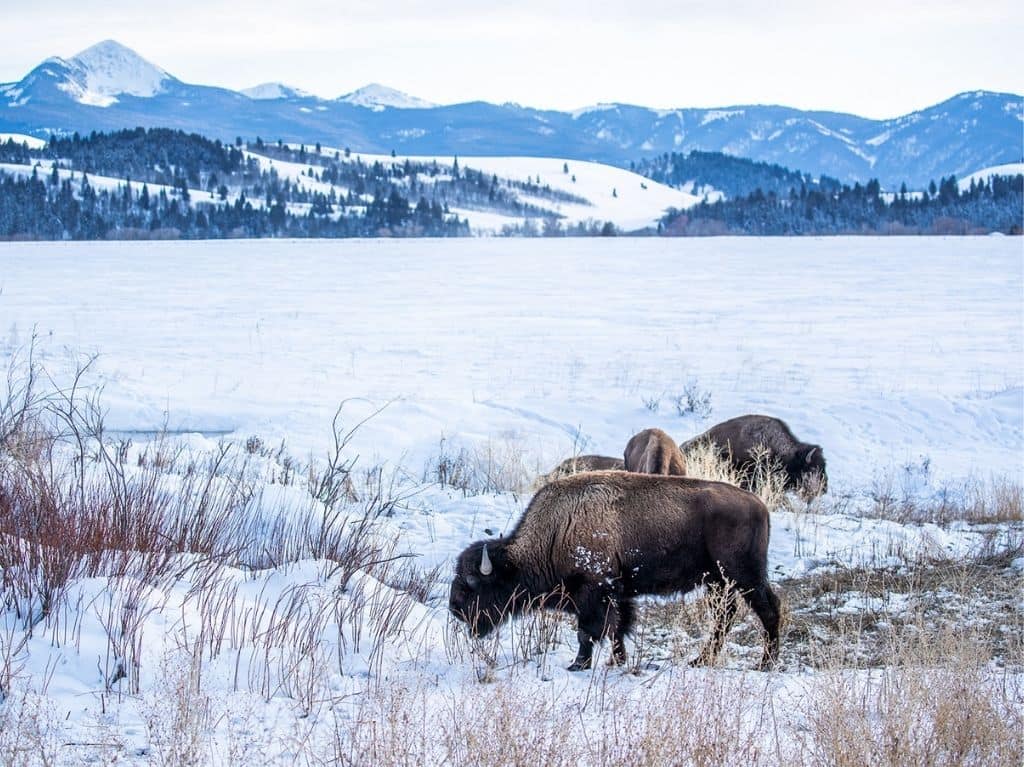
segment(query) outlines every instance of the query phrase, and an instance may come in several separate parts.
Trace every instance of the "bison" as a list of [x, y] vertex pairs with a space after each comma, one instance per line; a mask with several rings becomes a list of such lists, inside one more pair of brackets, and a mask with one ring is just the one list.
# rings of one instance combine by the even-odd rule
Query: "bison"
[[652, 428], [639, 432], [630, 439], [624, 451], [624, 465], [626, 471], [648, 474], [686, 476], [686, 461], [675, 441], [666, 433], [660, 429]]
[[[768, 510], [755, 495], [729, 484], [689, 478], [606, 471], [584, 473], [550, 483], [536, 493], [509, 537], [475, 542], [459, 555], [450, 592], [449, 609], [476, 636], [485, 636], [510, 617], [537, 608], [560, 609], [577, 617], [579, 648], [571, 672], [591, 667], [593, 644], [607, 637], [612, 641], [611, 663], [625, 662], [624, 639], [634, 623], [636, 595], [686, 593], [702, 583], [716, 589], [733, 585], [757, 614], [768, 636], [761, 664], [765, 669], [776, 661], [779, 643], [779, 601], [767, 581]], [[736, 610], [735, 598], [728, 598], [696, 663], [709, 663], [717, 656]]]
[[741, 475], [741, 486], [751, 490], [754, 469], [759, 459], [765, 458], [776, 463], [784, 470], [786, 476], [785, 489], [795, 489], [808, 499], [827, 492], [826, 464], [822, 449], [819, 445], [800, 442], [793, 434], [785, 422], [777, 418], [763, 415], [743, 415], [713, 426], [703, 434], [685, 443], [684, 448], [705, 440], [717, 448], [721, 457], [729, 462]]
[[560, 463], [548, 473], [538, 477], [534, 483], [535, 490], [553, 481], [578, 473], [588, 471], [611, 470], [620, 470], [624, 469], [623, 459], [614, 457], [597, 455], [582, 455], [569, 458]]

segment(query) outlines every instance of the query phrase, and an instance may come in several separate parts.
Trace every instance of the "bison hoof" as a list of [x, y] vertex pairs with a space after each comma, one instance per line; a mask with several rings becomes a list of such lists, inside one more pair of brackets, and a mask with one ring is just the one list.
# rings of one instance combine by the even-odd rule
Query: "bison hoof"
[[591, 664], [590, 660], [584, 661], [575, 660], [567, 669], [568, 671], [573, 672], [587, 670], [591, 668]]
[[702, 667], [709, 666], [713, 665], [713, 661], [702, 655], [690, 661], [689, 666], [692, 667]]

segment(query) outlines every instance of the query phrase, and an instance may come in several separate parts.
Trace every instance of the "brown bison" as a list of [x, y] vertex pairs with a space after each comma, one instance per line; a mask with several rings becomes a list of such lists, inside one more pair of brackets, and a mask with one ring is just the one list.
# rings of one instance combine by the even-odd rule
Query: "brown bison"
[[582, 455], [565, 459], [548, 473], [538, 477], [534, 483], [535, 490], [551, 482], [574, 474], [588, 471], [611, 470], [624, 470], [624, 463], [622, 459], [608, 456], [594, 455]]
[[[732, 485], [696, 479], [606, 471], [580, 474], [549, 484], [537, 492], [509, 537], [475, 542], [459, 555], [450, 592], [449, 610], [477, 636], [487, 635], [509, 617], [537, 608], [561, 609], [577, 616], [579, 649], [570, 671], [590, 668], [594, 643], [608, 636], [612, 641], [612, 663], [625, 662], [624, 638], [633, 625], [636, 595], [684, 593], [703, 583], [716, 589], [728, 583], [735, 587], [757, 614], [768, 636], [761, 666], [768, 667], [778, 658], [780, 603], [767, 582], [768, 510], [756, 496]], [[729, 597], [697, 662], [710, 663], [719, 652], [736, 610], [735, 600]]]
[[799, 441], [781, 419], [763, 415], [744, 415], [718, 424], [699, 436], [683, 444], [684, 448], [705, 440], [716, 446], [722, 458], [729, 461], [742, 477], [741, 486], [750, 489], [754, 469], [760, 456], [777, 463], [786, 473], [785, 489], [795, 489], [808, 499], [827, 492], [826, 463], [821, 446]]
[[686, 463], [683, 455], [674, 440], [666, 433], [660, 429], [652, 428], [639, 432], [630, 439], [624, 451], [624, 470], [638, 473], [682, 476], [686, 476]]

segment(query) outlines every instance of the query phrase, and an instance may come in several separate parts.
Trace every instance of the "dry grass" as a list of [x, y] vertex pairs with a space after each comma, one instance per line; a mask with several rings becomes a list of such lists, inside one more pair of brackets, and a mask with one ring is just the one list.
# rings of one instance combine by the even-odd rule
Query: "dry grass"
[[347, 765], [396, 764], [609, 765], [671, 765], [772, 764], [772, 756], [761, 752], [759, 745], [768, 723], [759, 720], [758, 684], [744, 678], [680, 676], [652, 694], [640, 685], [616, 686], [614, 676], [600, 674], [579, 706], [563, 706], [558, 690], [548, 684], [534, 685], [519, 679], [461, 688], [439, 695], [394, 684], [378, 699], [364, 703], [356, 720], [337, 721], [337, 737], [327, 761]]
[[801, 705], [808, 726], [800, 739], [806, 764], [844, 767], [864, 764], [904, 766], [930, 765], [954, 767], [1021, 764], [1024, 759], [1024, 723], [1021, 678], [991, 672], [985, 664], [985, 653], [956, 631], [928, 641], [909, 641], [899, 648], [899, 662], [870, 674], [853, 674], [834, 671], [823, 675], [815, 694]]
[[892, 520], [904, 524], [919, 524], [930, 523], [945, 527], [958, 521], [976, 524], [988, 524], [1024, 521], [1024, 486], [1007, 477], [973, 478], [941, 484], [938, 490], [925, 498], [916, 492], [913, 477], [920, 474], [920, 468], [908, 475], [909, 467], [905, 466], [901, 471], [888, 473], [875, 479], [866, 496], [870, 502], [861, 512], [866, 517]]
[[532, 478], [537, 474], [536, 461], [530, 458], [520, 441], [513, 436], [507, 435], [499, 438], [492, 438], [472, 446], [457, 446], [442, 437], [437, 455], [428, 461], [422, 473], [423, 482], [433, 482], [459, 490], [465, 495], [509, 492], [518, 493], [530, 488]]
[[44, 696], [22, 688], [6, 702], [0, 702], [0, 766], [5, 767], [25, 767], [57, 764], [60, 750], [59, 731], [56, 724], [57, 716], [51, 704]]
[[835, 667], [879, 668], [899, 663], [907, 645], [941, 644], [945, 637], [956, 635], [983, 651], [986, 657], [1004, 666], [1024, 670], [1024, 617], [1020, 610], [1020, 574], [1010, 563], [1024, 554], [1020, 541], [1008, 541], [999, 547], [986, 546], [971, 556], [959, 558], [923, 558], [897, 568], [840, 568], [781, 583], [788, 609], [787, 631], [783, 644], [783, 658], [789, 668], [809, 667], [819, 669]]
[[[686, 448], [685, 455], [687, 466], [687, 476], [726, 483], [739, 486], [743, 478], [730, 462], [721, 458], [717, 450], [711, 443], [701, 441]], [[786, 478], [785, 471], [771, 462], [767, 455], [763, 454], [757, 460], [750, 481], [752, 490], [765, 504], [769, 509], [775, 509], [785, 506], [788, 502], [785, 486]]]

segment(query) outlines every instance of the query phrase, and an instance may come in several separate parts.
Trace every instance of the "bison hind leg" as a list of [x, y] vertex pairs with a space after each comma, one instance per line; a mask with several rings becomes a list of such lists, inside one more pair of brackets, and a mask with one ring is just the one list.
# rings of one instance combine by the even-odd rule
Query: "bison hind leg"
[[761, 670], [767, 670], [775, 666], [778, 660], [780, 639], [779, 634], [781, 615], [779, 599], [766, 581], [753, 589], [743, 592], [745, 599], [761, 621], [766, 633], [765, 649], [760, 665]]

